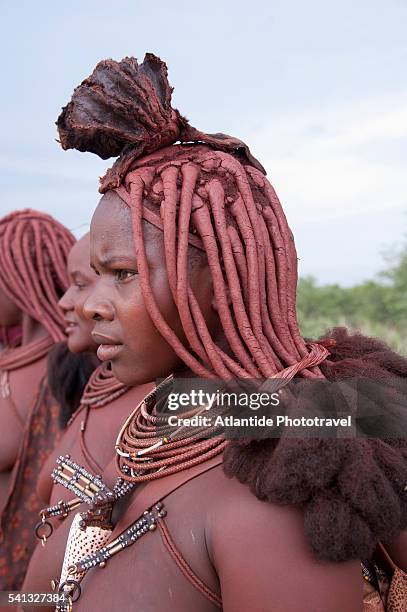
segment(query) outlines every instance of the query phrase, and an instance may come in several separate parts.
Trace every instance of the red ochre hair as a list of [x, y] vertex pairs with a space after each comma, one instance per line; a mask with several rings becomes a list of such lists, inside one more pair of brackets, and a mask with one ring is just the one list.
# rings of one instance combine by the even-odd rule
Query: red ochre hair
[[[114, 165], [101, 180], [100, 192], [115, 191], [131, 208], [139, 275], [144, 301], [155, 326], [192, 371], [201, 377], [291, 378], [297, 375], [309, 378], [341, 378], [341, 370], [346, 374], [346, 359], [334, 366], [335, 357], [327, 361], [329, 341], [307, 343], [301, 336], [296, 319], [297, 256], [292, 235], [280, 203], [260, 164], [241, 141], [223, 134], [210, 135], [197, 131], [172, 106], [166, 66], [158, 57], [148, 54], [140, 66], [134, 58], [126, 58], [120, 63], [109, 60], [100, 62], [92, 74], [76, 90], [57, 121], [62, 147], [94, 152], [103, 158], [120, 155]], [[339, 441], [297, 440], [283, 438], [278, 441], [231, 444], [225, 452], [225, 472], [249, 486], [260, 499], [300, 505], [304, 508], [305, 528], [315, 554], [320, 558], [338, 560], [370, 555], [378, 539], [392, 536], [406, 526], [407, 505], [402, 483], [407, 484], [407, 446], [404, 441], [354, 440]], [[162, 317], [151, 289], [143, 235], [143, 219], [163, 230], [167, 272], [170, 286], [190, 349], [181, 343]], [[212, 339], [188, 280], [188, 252], [189, 244], [205, 252], [211, 272], [221, 323], [233, 356], [222, 351]], [[340, 477], [347, 463], [361, 470], [366, 482], [363, 495], [356, 486], [338, 486]], [[366, 348], [351, 366], [355, 377], [370, 370], [360, 366], [371, 352]], [[350, 343], [350, 354], [360, 343], [377, 342], [361, 338]], [[325, 465], [330, 466], [329, 477], [321, 479], [318, 468], [323, 471]], [[407, 374], [406, 361], [399, 357], [400, 372]], [[340, 345], [329, 351], [340, 355]], [[380, 475], [373, 483], [369, 474]], [[386, 356], [395, 355], [385, 347]]]
[[28, 209], [14, 212], [0, 219], [0, 287], [18, 308], [43, 325], [53, 340], [57, 341], [64, 338], [63, 330], [65, 326], [62, 314], [58, 306], [58, 301], [69, 285], [66, 268], [68, 255], [75, 241], [74, 236], [61, 224], [45, 213]]

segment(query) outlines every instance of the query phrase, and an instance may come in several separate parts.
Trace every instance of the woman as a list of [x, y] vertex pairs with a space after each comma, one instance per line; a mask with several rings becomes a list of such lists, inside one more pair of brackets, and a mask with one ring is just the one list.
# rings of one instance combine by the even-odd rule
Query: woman
[[22, 333], [21, 341], [15, 349], [11, 347], [0, 353], [0, 429], [3, 433], [0, 455], [0, 499], [2, 539], [0, 545], [0, 584], [2, 589], [20, 588], [32, 547], [30, 533], [36, 521], [40, 503], [35, 491], [39, 470], [55, 443], [58, 435], [58, 410], [46, 384], [46, 358], [53, 345], [64, 337], [64, 321], [56, 303], [67, 288], [66, 259], [75, 239], [68, 230], [50, 216], [36, 211], [22, 210], [0, 219], [0, 294], [10, 318], [4, 322], [6, 326], [21, 325]]
[[[95, 354], [97, 346], [92, 338], [94, 321], [84, 316], [83, 307], [98, 277], [89, 265], [89, 233], [73, 246], [68, 257], [67, 268], [70, 285], [58, 303], [63, 312], [66, 329], [67, 341], [56, 346], [50, 355], [48, 371], [50, 386], [61, 408], [61, 414], [66, 431], [40, 472], [37, 491], [44, 505], [54, 505], [61, 500], [68, 500], [73, 496], [54, 485], [51, 475], [57, 458], [68, 453], [85, 468], [95, 473], [102, 472], [114, 456], [114, 442], [121, 424], [139, 401], [150, 390], [151, 384], [132, 389], [116, 380], [107, 364], [101, 364]], [[54, 564], [56, 551], [53, 543], [59, 534], [54, 534], [45, 548], [39, 541], [28, 568], [23, 590], [39, 591], [41, 579]], [[49, 533], [49, 529], [40, 527], [36, 530], [39, 538]], [[52, 521], [53, 530], [60, 526], [60, 521]], [[49, 590], [49, 579], [44, 584], [44, 589]]]
[[70, 286], [60, 300], [59, 305], [63, 313], [67, 340], [56, 345], [49, 354], [48, 363], [48, 382], [52, 392], [60, 407], [60, 425], [64, 429], [72, 415], [79, 406], [80, 400], [86, 385], [91, 374], [100, 363], [96, 356], [97, 346], [92, 339], [93, 322], [85, 318], [83, 314], [83, 304], [92, 287], [95, 275], [89, 264], [89, 234], [85, 234], [72, 248], [67, 259], [67, 269]]
[[[60, 424], [62, 428], [66, 428], [73, 414], [78, 410], [83, 393], [91, 375], [100, 364], [96, 356], [97, 345], [93, 341], [91, 334], [94, 323], [83, 316], [83, 304], [89, 294], [96, 276], [89, 264], [89, 233], [74, 244], [67, 258], [67, 270], [69, 285], [66, 291], [59, 301], [59, 306], [62, 310], [65, 327], [66, 341], [57, 344], [50, 353], [48, 359], [48, 383], [53, 395], [59, 404], [60, 412]], [[59, 455], [59, 444], [48, 459], [41, 471], [38, 481], [38, 492], [43, 502], [49, 502], [52, 486], [51, 471], [56, 459]], [[65, 447], [73, 441], [78, 432], [72, 427], [63, 437], [59, 443]]]
[[[337, 333], [320, 343], [305, 343], [299, 332], [295, 314], [296, 254], [291, 233], [275, 192], [264, 176], [264, 170], [242, 142], [221, 134], [209, 135], [196, 131], [171, 105], [171, 90], [167, 81], [165, 63], [149, 54], [140, 67], [133, 58], [101, 62], [90, 77], [79, 86], [58, 121], [62, 147], [95, 152], [104, 158], [122, 154], [101, 182], [102, 198], [91, 224], [91, 262], [99, 277], [84, 309], [95, 322], [93, 337], [99, 343], [98, 358], [111, 362], [114, 375], [127, 384], [141, 384], [154, 378], [188, 376], [238, 378], [332, 380], [369, 373], [391, 380], [407, 373], [406, 362], [376, 341]], [[89, 512], [74, 519], [60, 581], [76, 601], [75, 610], [142, 609], [147, 612], [166, 610], [233, 611], [361, 612], [363, 599], [360, 560], [371, 557], [379, 539], [386, 541], [399, 537], [392, 550], [399, 564], [407, 567], [402, 545], [407, 518], [404, 485], [407, 479], [406, 446], [404, 441], [292, 439], [227, 443], [221, 438], [197, 439], [193, 436], [161, 435], [158, 396], [150, 394], [124, 425], [116, 442], [118, 480], [110, 467], [102, 478], [111, 491], [96, 494]], [[136, 487], [126, 506], [112, 505], [116, 515], [112, 535], [108, 502], [120, 499], [122, 480]], [[91, 545], [96, 519], [105, 539], [105, 547]], [[71, 550], [76, 536], [82, 537], [89, 554]], [[380, 597], [374, 590], [367, 595], [379, 611]], [[59, 543], [67, 536], [68, 526], [58, 530]], [[164, 500], [167, 518], [160, 504]]]
[[[68, 257], [68, 273], [70, 285], [59, 302], [66, 323], [67, 347], [72, 354], [92, 356], [88, 369], [92, 366], [94, 371], [90, 372], [84, 385], [78, 380], [72, 381], [72, 367], [66, 373], [64, 364], [57, 375], [52, 376], [51, 388], [59, 389], [59, 401], [68, 405], [72, 415], [66, 410], [69, 415], [67, 431], [43, 468], [39, 480], [39, 491], [45, 503], [52, 502], [61, 494], [57, 487], [51, 495], [52, 481], [50, 474], [58, 456], [70, 453], [87, 468], [95, 472], [102, 472], [113, 456], [112, 446], [121, 423], [131, 411], [135, 399], [149, 390], [149, 385], [139, 390], [129, 388], [115, 379], [107, 365], [102, 363], [94, 356], [97, 346], [92, 337], [94, 322], [85, 317], [83, 311], [84, 305], [93, 288], [97, 275], [89, 266], [90, 248], [89, 233], [74, 245]], [[66, 397], [68, 393], [77, 396], [82, 391], [75, 408], [75, 402]], [[79, 369], [78, 374], [81, 378], [89, 373]], [[100, 436], [102, 430], [106, 435]]]

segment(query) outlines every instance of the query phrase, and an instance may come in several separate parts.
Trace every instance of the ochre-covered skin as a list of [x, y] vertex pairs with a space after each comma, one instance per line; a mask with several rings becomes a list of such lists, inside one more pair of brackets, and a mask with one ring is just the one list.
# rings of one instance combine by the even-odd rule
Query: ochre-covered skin
[[[406, 476], [405, 441], [390, 440], [386, 442], [362, 440], [339, 441], [336, 446], [331, 439], [322, 444], [312, 439], [302, 441], [288, 438], [279, 442], [278, 451], [274, 454], [275, 441], [271, 440], [258, 449], [253, 445], [241, 445], [226, 452], [228, 475], [235, 476], [248, 485], [259, 498], [298, 505], [306, 510], [308, 536], [315, 552], [322, 559], [340, 561], [360, 555], [364, 558], [373, 552], [378, 534], [387, 533], [389, 539], [406, 525], [406, 500], [401, 484]], [[129, 226], [130, 213], [117, 198], [104, 196], [94, 216], [91, 228], [92, 241], [91, 256], [99, 275], [91, 296], [85, 305], [88, 315], [96, 316], [95, 333], [105, 334], [123, 347], [112, 363], [113, 372], [128, 384], [140, 384], [149, 376], [156, 378], [178, 370], [182, 373], [182, 362], [170, 348], [169, 344], [155, 329], [141, 295], [140, 271], [131, 233]], [[401, 399], [396, 392], [399, 378], [407, 373], [406, 360], [392, 352], [382, 342], [357, 335], [349, 337], [344, 330], [337, 330], [333, 336], [330, 359], [320, 365], [328, 380], [339, 380], [351, 376], [370, 376], [373, 380], [386, 379], [382, 397], [373, 399], [389, 407]], [[165, 246], [161, 231], [144, 221], [145, 241], [151, 289], [159, 311], [181, 342], [185, 342], [179, 313], [172, 299], [165, 261]], [[204, 318], [217, 344], [225, 346], [222, 329], [216, 319], [217, 302], [212, 292], [207, 265], [204, 260], [189, 266], [190, 286], [197, 294]], [[330, 487], [330, 495], [326, 495], [321, 474], [324, 468], [339, 485]], [[337, 476], [346, 469], [354, 475], [346, 479], [346, 489]], [[313, 461], [305, 479], [302, 475], [309, 454]], [[324, 521], [327, 528], [321, 531], [311, 527]], [[367, 487], [374, 473], [374, 488]], [[140, 323], [136, 328], [131, 325], [134, 319]], [[388, 385], [394, 379], [395, 391]], [[324, 509], [322, 517], [318, 509], [322, 505]], [[122, 278], [117, 288], [117, 274]], [[286, 466], [290, 466], [289, 481]]]
[[46, 371], [46, 356], [35, 363], [21, 368], [10, 373], [9, 377], [11, 393], [10, 397], [6, 398], [0, 397], [0, 431], [7, 432], [4, 436], [0, 448], [0, 510], [4, 507], [7, 497], [7, 493], [12, 469], [16, 461], [23, 436], [25, 426], [35, 395], [38, 391], [38, 382], [44, 379]]

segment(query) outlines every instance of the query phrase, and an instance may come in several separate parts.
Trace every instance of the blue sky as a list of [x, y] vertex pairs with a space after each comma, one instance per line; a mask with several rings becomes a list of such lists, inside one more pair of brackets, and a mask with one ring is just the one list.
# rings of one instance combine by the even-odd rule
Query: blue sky
[[52, 1], [10, 3], [3, 1], [0, 5], [2, 60], [2, 98], [0, 156], [2, 180], [1, 215], [17, 208], [32, 207], [50, 212], [81, 236], [98, 201], [98, 178], [110, 164], [92, 155], [60, 150], [54, 123], [61, 107], [67, 103], [74, 87], [90, 73], [99, 59], [132, 55], [142, 60], [146, 50], [158, 54], [167, 62], [176, 105], [201, 131], [230, 133], [246, 141], [265, 167], [279, 195], [295, 235], [301, 274], [312, 274], [321, 282], [337, 282], [348, 285], [373, 276], [383, 266], [382, 251], [391, 245], [403, 243], [407, 227], [406, 159], [407, 155], [407, 2], [403, 0], [367, 0], [332, 2], [318, 0], [252, 1], [208, 0], [204, 3], [156, 0], [152, 3], [134, 1], [76, 0], [66, 3]]

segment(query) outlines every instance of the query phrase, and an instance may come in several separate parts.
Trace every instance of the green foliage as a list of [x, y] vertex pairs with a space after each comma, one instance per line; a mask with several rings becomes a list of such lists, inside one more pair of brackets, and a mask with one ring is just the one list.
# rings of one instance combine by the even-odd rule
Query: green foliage
[[302, 333], [305, 337], [316, 338], [332, 327], [339, 325], [381, 338], [400, 353], [407, 354], [407, 244], [404, 249], [387, 258], [389, 264], [388, 268], [379, 274], [377, 278], [352, 287], [342, 287], [337, 284], [319, 286], [313, 276], [300, 279], [298, 286], [298, 319]]

